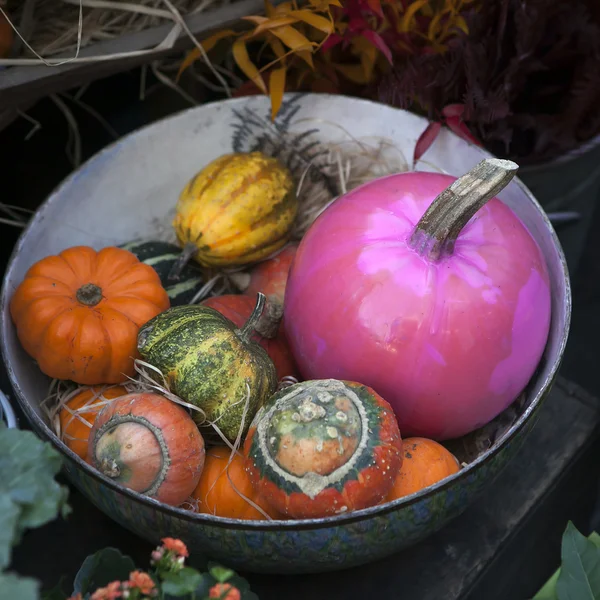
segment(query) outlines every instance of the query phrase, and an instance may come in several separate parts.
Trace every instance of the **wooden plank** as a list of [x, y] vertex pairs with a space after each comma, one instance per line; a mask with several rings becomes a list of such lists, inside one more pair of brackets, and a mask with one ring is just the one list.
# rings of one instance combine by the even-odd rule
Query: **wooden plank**
[[[49, 94], [66, 90], [120, 72], [133, 68], [160, 58], [192, 47], [193, 43], [185, 33], [181, 33], [172, 48], [158, 50], [149, 54], [91, 63], [68, 63], [63, 65], [50, 67], [45, 65], [11, 67], [0, 70], [0, 109], [18, 106], [38, 99]], [[201, 38], [218, 29], [241, 27], [241, 17], [253, 14], [262, 14], [264, 10], [264, 0], [240, 0], [215, 9], [189, 16], [184, 20], [193, 34]], [[153, 48], [162, 42], [172, 29], [174, 24], [170, 23], [157, 27], [124, 35], [117, 39], [99, 42], [81, 50], [80, 57], [105, 56], [118, 53], [133, 52]], [[53, 59], [70, 58], [73, 54], [63, 55], [52, 57]]]

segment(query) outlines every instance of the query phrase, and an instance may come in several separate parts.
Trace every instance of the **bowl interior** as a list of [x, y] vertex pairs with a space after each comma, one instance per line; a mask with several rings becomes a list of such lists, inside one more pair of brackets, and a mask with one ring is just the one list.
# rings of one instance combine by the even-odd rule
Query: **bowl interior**
[[[174, 205], [183, 186], [201, 168], [216, 157], [234, 150], [250, 150], [253, 136], [248, 127], [248, 116], [239, 112], [248, 108], [264, 118], [270, 114], [269, 100], [262, 97], [250, 97], [206, 105], [180, 113], [135, 132], [99, 153], [61, 184], [35, 215], [18, 242], [8, 268], [2, 291], [2, 350], [11, 381], [20, 401], [50, 434], [39, 404], [47, 395], [49, 380], [20, 346], [10, 317], [9, 300], [31, 264], [46, 256], [76, 245], [88, 245], [97, 249], [142, 237], [168, 237]], [[352, 138], [368, 141], [386, 139], [410, 161], [416, 141], [428, 122], [410, 113], [367, 101], [319, 94], [289, 94], [278, 119], [282, 127], [297, 131], [317, 129], [316, 137], [325, 142], [349, 143]], [[521, 414], [511, 427], [518, 428], [554, 378], [568, 335], [571, 305], [569, 281], [563, 254], [553, 229], [539, 205], [519, 181], [515, 179], [499, 196], [523, 221], [541, 248], [549, 268], [552, 291], [552, 319], [550, 335], [540, 368], [530, 384]], [[488, 154], [444, 129], [417, 168], [421, 170], [440, 170], [459, 177]], [[454, 477], [462, 477], [472, 464]]]

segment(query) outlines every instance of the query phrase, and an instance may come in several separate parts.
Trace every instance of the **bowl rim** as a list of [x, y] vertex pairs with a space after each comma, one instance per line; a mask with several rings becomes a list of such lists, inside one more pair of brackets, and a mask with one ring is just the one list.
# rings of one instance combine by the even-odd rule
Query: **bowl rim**
[[[7, 324], [3, 324], [0, 337], [0, 351], [19, 404], [34, 427], [83, 473], [121, 495], [173, 517], [205, 526], [248, 531], [262, 531], [266, 532], [312, 530], [342, 526], [376, 517], [381, 517], [421, 501], [453, 485], [456, 480], [463, 479], [475, 472], [482, 464], [491, 460], [510, 442], [525, 425], [549, 392], [557, 376], [569, 335], [572, 306], [572, 297], [569, 273], [564, 252], [553, 227], [543, 208], [523, 182], [517, 176], [512, 180], [535, 207], [543, 221], [559, 256], [565, 288], [565, 325], [558, 352], [558, 359], [545, 379], [541, 388], [521, 415], [494, 445], [456, 473], [422, 490], [386, 503], [342, 514], [322, 518], [275, 520], [249, 520], [235, 519], [195, 512], [182, 508], [168, 505], [122, 486], [94, 469], [64, 444], [39, 415], [34, 411], [21, 390], [11, 365], [7, 359], [8, 352], [5, 331]], [[136, 137], [145, 135], [155, 126], [161, 123], [184, 118], [189, 114], [206, 110], [214, 110], [218, 105], [241, 106], [252, 101], [256, 102], [257, 97], [241, 97], [215, 101], [186, 109], [140, 127], [105, 146], [59, 182], [48, 197], [43, 201], [19, 236], [8, 261], [0, 294], [0, 310], [5, 314], [9, 299], [7, 282], [28, 232], [44, 215], [45, 210], [60, 197], [62, 189], [72, 183], [89, 164], [111, 153], [118, 147]], [[284, 99], [307, 97], [339, 99], [365, 107], [381, 107], [421, 119], [426, 127], [428, 120], [414, 113], [371, 100], [323, 93], [290, 92], [285, 94]], [[465, 141], [484, 158], [494, 156], [485, 149]]]

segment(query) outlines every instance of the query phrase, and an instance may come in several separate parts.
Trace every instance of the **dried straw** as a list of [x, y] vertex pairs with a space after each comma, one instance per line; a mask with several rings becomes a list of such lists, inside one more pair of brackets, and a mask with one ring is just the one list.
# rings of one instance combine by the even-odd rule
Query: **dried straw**
[[[20, 58], [39, 58], [71, 53], [78, 57], [80, 50], [98, 42], [115, 39], [125, 34], [138, 32], [179, 20], [173, 15], [188, 16], [201, 12], [214, 5], [227, 3], [227, 0], [139, 0], [132, 2], [101, 0], [38, 0], [34, 3], [33, 22], [23, 40], [24, 48]], [[31, 11], [31, 2], [20, 0], [12, 0], [7, 3], [5, 15], [11, 17], [13, 25], [23, 23], [27, 11]], [[20, 32], [16, 25], [15, 30]]]

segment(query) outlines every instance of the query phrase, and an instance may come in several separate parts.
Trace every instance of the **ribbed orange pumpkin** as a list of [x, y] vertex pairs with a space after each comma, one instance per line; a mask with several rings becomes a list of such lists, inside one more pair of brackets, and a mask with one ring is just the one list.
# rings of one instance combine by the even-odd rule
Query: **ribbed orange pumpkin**
[[403, 444], [403, 462], [399, 473], [396, 478], [392, 489], [386, 498], [387, 502], [419, 491], [434, 484], [459, 471], [460, 467], [457, 459], [443, 446], [434, 440], [423, 438], [415, 437], [404, 439]]
[[36, 360], [42, 372], [53, 378], [89, 385], [117, 383], [134, 374], [134, 359], [137, 355], [137, 334], [140, 326], [169, 307], [169, 299], [154, 268], [140, 262], [131, 252], [115, 247], [108, 247], [99, 251], [87, 246], [77, 246], [65, 250], [56, 256], [49, 256], [34, 264], [26, 274], [11, 300], [10, 311], [17, 330], [17, 335], [25, 351]]
[[59, 415], [61, 439], [66, 445], [82, 459], [86, 460], [90, 432], [98, 413], [105, 405], [104, 401], [115, 399], [128, 393], [123, 386], [96, 386], [83, 388], [64, 405]]
[[265, 520], [264, 516], [243, 498], [240, 493], [262, 508], [271, 518], [277, 518], [277, 512], [256, 494], [245, 469], [243, 456], [237, 452], [227, 468], [227, 465], [232, 451], [224, 445], [207, 449], [204, 468], [199, 482], [191, 497], [197, 501], [198, 507], [197, 512], [215, 515], [220, 517], [247, 520]]

